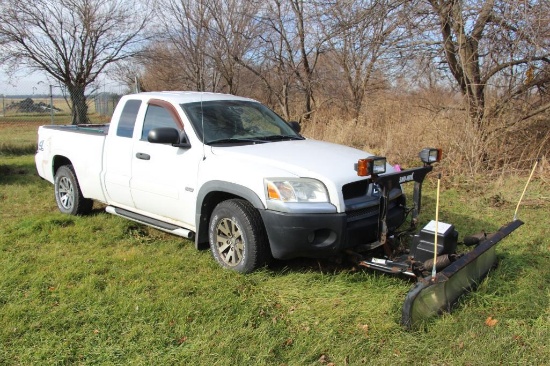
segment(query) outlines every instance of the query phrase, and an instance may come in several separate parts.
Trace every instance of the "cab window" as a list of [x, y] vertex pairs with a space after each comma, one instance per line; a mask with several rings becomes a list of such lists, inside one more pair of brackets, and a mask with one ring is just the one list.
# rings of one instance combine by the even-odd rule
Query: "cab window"
[[141, 139], [146, 141], [148, 134], [151, 129], [162, 127], [169, 127], [173, 128], [178, 129], [178, 125], [171, 114], [167, 109], [160, 106], [154, 105], [149, 105], [145, 116]]
[[125, 104], [123, 110], [121, 114], [117, 128], [117, 136], [130, 138], [132, 137], [136, 121], [136, 118], [140, 108], [141, 104], [141, 100], [128, 100]]

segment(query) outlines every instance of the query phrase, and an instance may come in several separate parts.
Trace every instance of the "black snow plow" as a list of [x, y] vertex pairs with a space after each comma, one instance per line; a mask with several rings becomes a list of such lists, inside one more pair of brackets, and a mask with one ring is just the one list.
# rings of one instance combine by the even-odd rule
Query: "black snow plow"
[[[465, 237], [462, 244], [473, 249], [457, 252], [458, 234], [453, 225], [438, 221], [439, 191], [439, 178], [438, 183], [436, 209], [436, 218], [430, 222], [417, 232], [418, 218], [421, 207], [422, 184], [427, 174], [432, 171], [432, 164], [441, 161], [441, 150], [428, 148], [420, 153], [421, 161], [425, 164], [421, 167], [385, 174], [386, 159], [382, 157], [373, 157], [359, 161], [355, 168], [359, 176], [370, 176], [370, 180], [380, 192], [379, 241], [376, 246], [381, 248], [377, 257], [349, 251], [350, 258], [359, 266], [391, 274], [412, 277], [417, 281], [406, 297], [402, 310], [401, 324], [408, 329], [414, 329], [431, 317], [450, 311], [461, 295], [474, 290], [496, 264], [496, 245], [524, 223], [516, 218], [492, 234], [481, 233]], [[410, 228], [400, 232], [389, 232], [386, 223], [386, 214], [388, 210], [389, 191], [407, 182], [414, 182], [412, 206], [408, 211], [410, 215]], [[404, 237], [408, 245], [402, 245]]]
[[497, 243], [524, 223], [519, 220], [515, 220], [504, 226], [497, 232], [489, 236], [478, 244], [474, 249], [463, 255], [435, 274], [427, 277], [419, 277], [416, 284], [407, 295], [402, 310], [401, 324], [410, 329], [420, 324], [427, 319], [443, 312], [450, 312], [452, 307], [462, 294], [475, 289], [476, 287], [496, 263], [496, 248]]

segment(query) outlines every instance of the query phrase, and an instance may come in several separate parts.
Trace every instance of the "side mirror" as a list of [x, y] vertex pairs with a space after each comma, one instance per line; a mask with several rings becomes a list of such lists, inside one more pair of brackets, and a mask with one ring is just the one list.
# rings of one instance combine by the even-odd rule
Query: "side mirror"
[[165, 144], [170, 144], [175, 147], [183, 148], [187, 148], [191, 147], [188, 141], [187, 137], [184, 132], [180, 132], [174, 128], [162, 127], [160, 128], [155, 128], [149, 131], [148, 136], [148, 141], [152, 143]]
[[299, 134], [301, 131], [301, 127], [299, 123], [300, 122], [294, 121], [287, 122], [293, 130], [297, 133]]
[[177, 129], [173, 128], [161, 127], [163, 128], [155, 128], [149, 131], [147, 140], [152, 143], [167, 144], [165, 143], [175, 144], [179, 143], [179, 133]]
[[190, 148], [191, 146], [191, 144], [190, 144], [186, 134], [184, 131], [181, 131], [179, 138], [179, 142], [178, 143], [172, 144], [172, 146], [182, 148]]

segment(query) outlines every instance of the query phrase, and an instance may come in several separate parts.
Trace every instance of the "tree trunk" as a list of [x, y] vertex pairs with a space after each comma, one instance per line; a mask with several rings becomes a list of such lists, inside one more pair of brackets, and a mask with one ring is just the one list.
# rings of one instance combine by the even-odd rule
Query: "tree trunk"
[[490, 18], [491, 12], [494, 5], [494, 0], [488, 0], [484, 3], [476, 20], [470, 35], [466, 31], [467, 22], [463, 14], [463, 2], [429, 0], [439, 18], [441, 34], [446, 61], [453, 76], [457, 82], [468, 106], [470, 119], [474, 123], [475, 127], [481, 130], [485, 111], [485, 85], [482, 81], [479, 50], [479, 42], [483, 35], [483, 31]]
[[[302, 117], [303, 120], [309, 120], [313, 111], [313, 74], [315, 62], [311, 65], [308, 57], [309, 53], [306, 49], [306, 40], [305, 13], [303, 0], [292, 0], [292, 7], [296, 17], [297, 34], [299, 41], [300, 55], [300, 63], [303, 71], [296, 70], [297, 76], [303, 85], [304, 97], [304, 106], [305, 110]], [[319, 51], [317, 47], [314, 53], [316, 58]]]
[[88, 109], [87, 100], [85, 94], [85, 85], [73, 85], [68, 87], [72, 108], [72, 125], [84, 124], [89, 122], [88, 115]]

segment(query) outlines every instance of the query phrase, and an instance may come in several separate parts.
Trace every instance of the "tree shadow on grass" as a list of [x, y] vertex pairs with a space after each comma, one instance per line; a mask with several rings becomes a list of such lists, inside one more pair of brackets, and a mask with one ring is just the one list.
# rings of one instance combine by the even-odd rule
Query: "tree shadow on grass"
[[0, 156], [19, 156], [35, 154], [37, 150], [37, 145], [34, 143], [19, 145], [0, 143]]
[[25, 164], [20, 163], [18, 164], [0, 164], [0, 185], [13, 185], [15, 184], [20, 185], [35, 184], [39, 177], [36, 171], [35, 163], [29, 163]]

